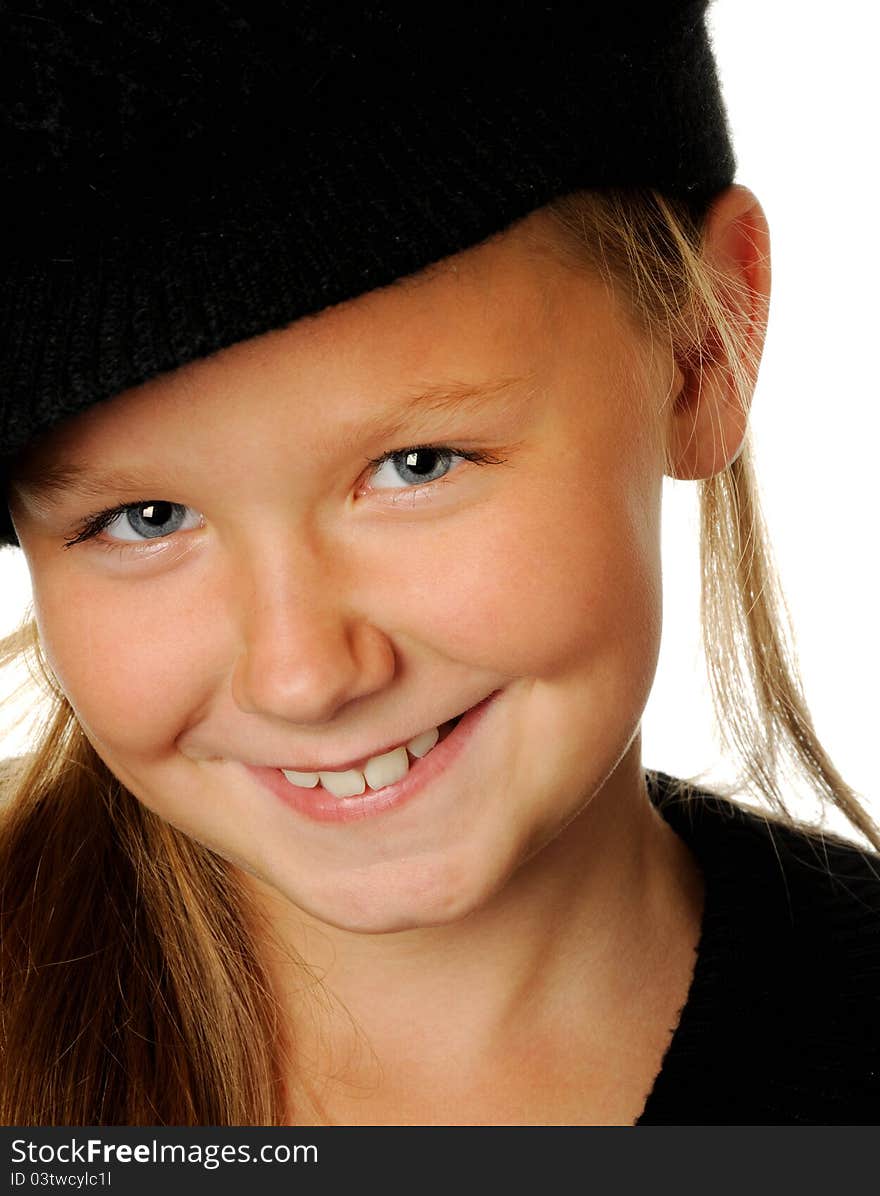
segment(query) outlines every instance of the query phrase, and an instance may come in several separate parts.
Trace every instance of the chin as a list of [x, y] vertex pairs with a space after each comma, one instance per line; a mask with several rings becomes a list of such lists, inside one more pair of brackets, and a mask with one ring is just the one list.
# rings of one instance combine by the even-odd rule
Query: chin
[[343, 883], [338, 876], [333, 891], [320, 892], [312, 890], [305, 901], [290, 893], [289, 899], [310, 916], [344, 931], [361, 934], [381, 934], [449, 925], [460, 921], [481, 907], [490, 897], [497, 886], [487, 886], [485, 873], [478, 877], [453, 874], [451, 868], [433, 865], [415, 867], [391, 878], [367, 876], [352, 877]]

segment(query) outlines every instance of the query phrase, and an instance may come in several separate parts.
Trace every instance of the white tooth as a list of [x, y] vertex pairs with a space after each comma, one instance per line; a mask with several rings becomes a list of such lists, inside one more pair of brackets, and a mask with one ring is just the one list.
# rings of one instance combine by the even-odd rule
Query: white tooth
[[406, 744], [406, 748], [409, 753], [418, 758], [425, 756], [435, 745], [439, 738], [439, 730], [435, 727], [418, 735]]
[[357, 796], [364, 793], [366, 786], [364, 775], [360, 770], [351, 769], [340, 772], [327, 772], [323, 771], [318, 773], [322, 786], [335, 796], [341, 798]]
[[380, 789], [397, 781], [406, 776], [409, 770], [409, 763], [406, 748], [401, 746], [379, 756], [371, 758], [366, 765], [364, 772], [366, 782], [372, 790]]
[[299, 772], [292, 770], [281, 769], [288, 781], [300, 787], [312, 788], [317, 786], [319, 782], [319, 774], [311, 772]]

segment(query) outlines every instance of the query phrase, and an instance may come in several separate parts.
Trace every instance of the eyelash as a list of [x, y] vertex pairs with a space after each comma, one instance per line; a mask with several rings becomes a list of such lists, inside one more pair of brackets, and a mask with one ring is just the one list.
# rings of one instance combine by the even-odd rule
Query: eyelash
[[[443, 456], [459, 457], [475, 464], [503, 464], [505, 459], [483, 451], [460, 449], [445, 445], [417, 444], [398, 450], [391, 450], [376, 458], [368, 459], [368, 464], [375, 472], [389, 460], [414, 452], [431, 451]], [[64, 541], [64, 547], [68, 548], [96, 538], [116, 517], [154, 500], [147, 499], [140, 502], [121, 504], [89, 515], [79, 526], [74, 535]], [[412, 496], [418, 495], [428, 488], [438, 486], [448, 480], [445, 476], [420, 486], [405, 487], [399, 492], [391, 488], [392, 493], [402, 493]], [[101, 547], [111, 551], [124, 551], [138, 545], [137, 541], [101, 543]]]

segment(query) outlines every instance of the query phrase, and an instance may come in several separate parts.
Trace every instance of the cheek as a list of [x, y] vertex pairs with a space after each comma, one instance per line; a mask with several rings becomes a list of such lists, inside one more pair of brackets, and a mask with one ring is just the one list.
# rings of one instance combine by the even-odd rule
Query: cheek
[[186, 617], [178, 605], [158, 594], [121, 586], [104, 588], [92, 578], [87, 586], [73, 576], [44, 586], [34, 579], [34, 608], [46, 658], [85, 730], [92, 739], [131, 754], [152, 755], [172, 745], [187, 716], [198, 707], [208, 645], [201, 642], [205, 621]]
[[615, 478], [604, 484], [530, 488], [491, 505], [484, 520], [476, 516], [464, 530], [458, 522], [445, 543], [438, 543], [429, 563], [408, 574], [410, 580], [389, 597], [398, 612], [398, 622], [451, 657], [471, 665], [516, 676], [552, 678], [586, 659], [626, 661], [629, 668], [654, 669], [659, 645], [662, 600], [659, 523], [660, 487], [646, 487], [643, 481], [628, 487]]

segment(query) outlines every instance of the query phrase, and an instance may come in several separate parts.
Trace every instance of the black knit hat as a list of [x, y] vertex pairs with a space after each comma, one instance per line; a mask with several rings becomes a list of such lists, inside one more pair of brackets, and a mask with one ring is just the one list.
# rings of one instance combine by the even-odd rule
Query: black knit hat
[[[63, 418], [172, 368], [383, 285], [479, 242], [560, 195], [595, 185], [648, 185], [699, 204], [732, 182], [735, 165], [704, 17], [707, 0], [595, 3], [584, 0], [515, 0], [424, 6], [401, 0], [357, 6], [323, 0], [268, 4], [227, 0], [181, 6], [170, 0], [32, 0], [3, 11], [0, 27], [0, 167], [5, 214], [0, 255], [0, 465]], [[4, 503], [0, 502], [0, 542], [16, 542]]]

